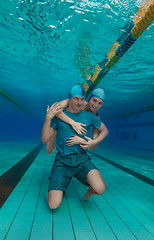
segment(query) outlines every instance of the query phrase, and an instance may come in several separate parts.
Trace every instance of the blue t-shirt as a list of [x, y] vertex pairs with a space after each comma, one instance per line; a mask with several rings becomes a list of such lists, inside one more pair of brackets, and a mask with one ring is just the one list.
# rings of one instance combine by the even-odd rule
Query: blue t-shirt
[[[78, 135], [74, 129], [69, 124], [64, 122], [56, 117], [54, 117], [51, 123], [51, 127], [55, 130], [57, 130], [57, 134], [55, 142], [56, 147], [62, 156], [65, 156], [72, 153], [81, 153], [85, 151], [84, 149], [79, 146], [79, 144], [78, 144], [71, 146], [67, 146], [65, 143], [65, 141], [69, 139], [71, 137], [76, 135], [81, 137], [84, 138], [84, 136]], [[88, 133], [90, 129], [90, 127], [94, 128], [98, 128], [97, 129], [101, 127], [101, 121], [95, 114], [85, 111], [82, 110], [81, 112], [77, 113], [72, 113], [66, 110], [64, 112], [65, 114], [76, 122], [79, 122], [87, 125], [83, 127], [87, 130], [86, 136], [89, 136]]]

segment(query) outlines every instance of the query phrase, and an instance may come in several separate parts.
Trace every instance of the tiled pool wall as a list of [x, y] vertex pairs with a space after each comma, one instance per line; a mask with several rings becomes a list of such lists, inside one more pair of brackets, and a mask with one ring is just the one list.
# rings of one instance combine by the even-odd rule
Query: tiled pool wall
[[112, 119], [105, 122], [104, 122], [107, 127], [109, 131], [109, 134], [105, 140], [105, 141], [110, 142], [115, 144], [131, 146], [132, 147], [137, 147], [142, 148], [148, 150], [154, 150], [154, 110], [150, 111], [144, 112], [139, 113]]

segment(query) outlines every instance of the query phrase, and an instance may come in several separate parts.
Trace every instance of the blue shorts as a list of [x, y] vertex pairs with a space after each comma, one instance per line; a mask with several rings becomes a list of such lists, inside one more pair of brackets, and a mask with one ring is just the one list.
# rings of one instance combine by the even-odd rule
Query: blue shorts
[[[51, 170], [51, 173], [49, 177], [49, 186], [48, 191], [53, 190], [60, 190], [65, 192], [72, 178], [73, 177], [77, 178], [83, 184], [88, 186], [87, 179], [87, 174], [93, 169], [97, 169], [93, 163], [91, 161], [91, 157], [85, 152], [81, 153], [70, 154], [66, 156], [61, 156], [60, 153], [57, 153], [53, 166]], [[67, 163], [67, 159], [69, 159], [69, 166]], [[71, 161], [71, 165], [70, 163]]]

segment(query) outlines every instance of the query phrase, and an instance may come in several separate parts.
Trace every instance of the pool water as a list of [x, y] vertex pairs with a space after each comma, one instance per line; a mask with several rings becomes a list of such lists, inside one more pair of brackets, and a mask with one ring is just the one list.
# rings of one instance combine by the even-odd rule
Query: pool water
[[[129, 1], [70, 1], [44, 1], [24, 0], [20, 1], [1, 0], [0, 7], [0, 30], [1, 38], [0, 42], [1, 60], [1, 71], [0, 86], [4, 90], [31, 114], [42, 122], [44, 118], [47, 104], [51, 105], [54, 102], [67, 98], [69, 88], [75, 84], [84, 82], [87, 75], [93, 73], [97, 64], [103, 61], [113, 45], [121, 35], [125, 33], [126, 27], [130, 25], [142, 2], [137, 0]], [[135, 110], [141, 110], [154, 104], [153, 91], [154, 91], [153, 82], [154, 71], [153, 66], [154, 62], [153, 57], [154, 50], [153, 45], [153, 40], [154, 32], [152, 23], [148, 28], [112, 69], [108, 73], [97, 86], [103, 88], [106, 94], [106, 100], [100, 114], [103, 119], [109, 119], [119, 114], [129, 112]], [[1, 111], [3, 116], [8, 114], [8, 107], [11, 108], [11, 104], [5, 102], [5, 98], [1, 98]], [[21, 113], [14, 109], [9, 109], [13, 115], [20, 117]]]
[[[124, 40], [141, 5], [143, 4], [141, 0], [125, 0], [121, 1], [113, 0], [100, 1], [46, 0], [0, 0], [0, 7], [0, 112], [0, 240], [18, 239], [33, 240], [57, 240], [61, 239], [80, 240], [94, 239], [101, 240], [137, 240], [154, 240], [153, 229], [153, 188], [154, 182], [153, 178], [154, 142], [154, 50], [153, 44], [154, 32], [154, 23], [150, 25], [131, 47], [101, 80], [97, 86], [104, 89], [106, 97], [102, 107], [99, 111], [99, 116], [109, 130], [109, 134], [93, 153], [93, 160], [100, 171], [107, 185], [107, 192], [102, 196], [93, 196], [87, 203], [82, 199], [86, 190], [85, 186], [73, 179], [64, 197], [62, 204], [59, 209], [51, 212], [47, 205], [46, 198], [50, 170], [53, 163], [56, 151], [48, 156], [46, 152], [46, 146], [41, 145], [41, 130], [46, 113], [47, 106], [67, 98], [70, 87], [77, 84], [82, 84], [94, 74], [99, 63], [105, 63], [108, 54], [116, 42]], [[150, 0], [144, 4], [151, 3], [154, 1]]]

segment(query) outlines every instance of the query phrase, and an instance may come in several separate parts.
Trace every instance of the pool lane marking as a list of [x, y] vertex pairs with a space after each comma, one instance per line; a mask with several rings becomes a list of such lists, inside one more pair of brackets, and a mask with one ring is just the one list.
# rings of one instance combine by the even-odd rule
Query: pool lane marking
[[31, 117], [36, 119], [37, 118], [30, 113], [20, 104], [10, 95], [5, 91], [3, 90], [5, 89], [0, 88], [0, 95], [1, 95], [12, 103], [27, 114]]
[[123, 41], [119, 43], [118, 44], [118, 39], [117, 41], [113, 46], [110, 51], [102, 62], [95, 66], [95, 71], [91, 77], [91, 78], [86, 80], [82, 85], [85, 89], [87, 98], [90, 94], [96, 87], [100, 82], [106, 75], [108, 72], [121, 58], [130, 48], [143, 33], [149, 26], [153, 21], [154, 19], [154, 1], [152, 1], [149, 6], [149, 0], [146, 4], [146, 8], [141, 7], [141, 9], [139, 9], [138, 18], [137, 16], [135, 20], [134, 18], [134, 24], [133, 22], [131, 28], [129, 31], [126, 37], [124, 37]]
[[28, 169], [31, 165], [41, 150], [43, 146], [44, 145], [40, 144], [35, 148], [23, 158], [17, 163], [7, 171], [1, 176], [0, 177], [0, 208], [2, 207], [4, 203], [10, 195], [23, 176]]
[[[120, 153], [124, 153], [128, 155], [132, 156], [136, 158], [141, 158], [147, 161], [152, 161], [153, 163], [153, 159], [152, 159], [138, 155], [132, 154], [125, 151], [119, 150], [115, 150], [114, 148], [114, 151]], [[118, 144], [117, 143], [117, 145], [118, 145]], [[136, 148], [135, 147], [135, 149], [136, 149]], [[142, 150], [143, 150], [143, 149], [142, 148]], [[148, 151], [148, 150], [147, 149], [147, 151]]]
[[139, 179], [148, 184], [152, 186], [154, 186], [154, 180], [145, 176], [130, 169], [119, 164], [115, 163], [115, 162], [101, 156], [95, 153], [91, 152], [89, 153], [91, 153], [95, 156], [110, 164], [123, 171]]

